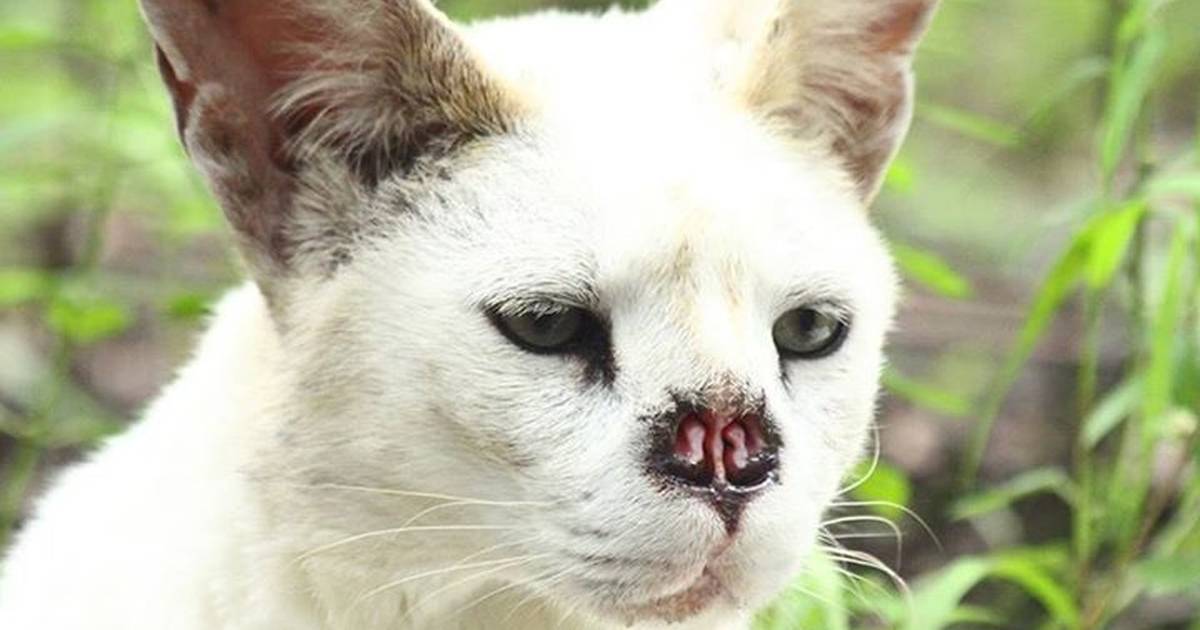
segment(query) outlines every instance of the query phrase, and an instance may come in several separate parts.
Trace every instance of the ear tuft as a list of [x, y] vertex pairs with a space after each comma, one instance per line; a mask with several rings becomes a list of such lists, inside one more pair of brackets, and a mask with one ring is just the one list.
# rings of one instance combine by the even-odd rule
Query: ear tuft
[[448, 24], [426, 1], [370, 0], [356, 3], [367, 7], [355, 20], [339, 19], [337, 13], [345, 10], [344, 2], [330, 2], [308, 10], [317, 22], [327, 25], [321, 40], [304, 42], [294, 49], [308, 62], [305, 71], [276, 95], [272, 108], [292, 129], [288, 150], [295, 155], [332, 151], [341, 155], [371, 184], [390, 171], [407, 168], [418, 156], [449, 150], [471, 138], [507, 132], [523, 108], [513, 95], [483, 71], [483, 65]]
[[[477, 137], [509, 131], [524, 107], [486, 71], [454, 29], [426, 0], [141, 0], [154, 39], [160, 70], [175, 107], [179, 132], [188, 153], [209, 184], [242, 242], [242, 249], [266, 294], [278, 277], [313, 268], [329, 268], [324, 262], [301, 265], [294, 258], [316, 253], [314, 243], [299, 242], [307, 235], [352, 225], [352, 216], [322, 216], [357, 212], [363, 198], [359, 191], [316, 184], [306, 179], [333, 176], [369, 190], [388, 174], [408, 171], [420, 157], [438, 157]], [[340, 242], [353, 241], [352, 236], [340, 235]]]
[[663, 0], [672, 10], [696, 12], [695, 6], [703, 6], [704, 29], [719, 36], [714, 45], [735, 51], [734, 60], [723, 65], [721, 83], [742, 103], [791, 136], [818, 143], [840, 159], [862, 198], [867, 202], [876, 194], [885, 170], [907, 130], [912, 115], [912, 55], [937, 6], [937, 0]]

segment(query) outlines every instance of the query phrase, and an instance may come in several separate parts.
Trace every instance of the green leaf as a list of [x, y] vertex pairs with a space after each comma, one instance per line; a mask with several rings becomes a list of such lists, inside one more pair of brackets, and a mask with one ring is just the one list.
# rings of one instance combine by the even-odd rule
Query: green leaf
[[1045, 276], [1028, 312], [1013, 348], [1002, 366], [977, 422], [968, 448], [962, 473], [962, 485], [967, 486], [973, 483], [991, 435], [991, 430], [1009, 392], [1019, 376], [1022, 368], [1068, 296], [1073, 292], [1083, 276], [1089, 259], [1090, 233], [1085, 229], [1076, 235], [1071, 244]]
[[957, 299], [971, 298], [972, 289], [969, 281], [938, 256], [930, 252], [899, 244], [892, 244], [892, 252], [902, 274], [906, 277], [942, 296]]
[[1058, 623], [1065, 627], [1073, 628], [1078, 626], [1079, 611], [1075, 604], [1073, 595], [1065, 586], [1062, 577], [1051, 572], [1037, 559], [1042, 553], [1040, 549], [1025, 553], [1008, 554], [998, 559], [993, 569], [993, 576], [1016, 584], [1045, 608]]
[[1200, 173], [1190, 172], [1165, 175], [1153, 179], [1146, 185], [1146, 193], [1149, 198], [1172, 197], [1182, 197], [1200, 200]]
[[1010, 370], [1016, 370], [1029, 356], [1067, 297], [1071, 294], [1083, 273], [1087, 258], [1088, 235], [1084, 233], [1083, 238], [1078, 238], [1044, 278], [1042, 285], [1034, 299], [1024, 324], [1019, 332], [1015, 349], [1008, 365]]
[[1016, 127], [980, 114], [952, 107], [929, 103], [922, 103], [917, 109], [918, 115], [928, 122], [970, 138], [1001, 147], [1014, 147], [1020, 143], [1020, 132]]
[[1108, 392], [1085, 418], [1080, 438], [1087, 449], [1093, 449], [1136, 409], [1142, 394], [1142, 384], [1138, 378], [1130, 378], [1117, 387]]
[[1066, 555], [1056, 548], [1014, 549], [991, 557], [970, 557], [960, 558], [936, 573], [915, 583], [909, 617], [903, 627], [907, 630], [940, 630], [961, 620], [962, 600], [972, 590], [987, 579], [1001, 579], [1014, 583], [1042, 605], [1059, 624], [1074, 628], [1078, 619], [1078, 611], [1060, 573], [1068, 566], [1065, 561]]
[[[1196, 334], [1186, 337], [1183, 341], [1183, 348], [1180, 354], [1175, 373], [1175, 396], [1177, 404], [1200, 412], [1200, 329]], [[1200, 317], [1200, 312], [1194, 311], [1194, 318]], [[1195, 298], [1200, 299], [1200, 290]], [[1200, 310], [1200, 303], [1195, 307]], [[1198, 252], [1198, 260], [1200, 260], [1200, 252]]]
[[[872, 503], [872, 509], [881, 515], [890, 519], [899, 518], [903, 513], [902, 507], [907, 506], [912, 496], [912, 484], [904, 472], [884, 462], [876, 462], [870, 475], [859, 482], [851, 493], [856, 500]], [[859, 476], [864, 475], [870, 470], [869, 463], [864, 463], [860, 468]]]
[[1200, 593], [1200, 552], [1194, 551], [1188, 553], [1143, 560], [1134, 567], [1135, 574], [1142, 580], [1152, 596], [1168, 596], [1191, 592]]
[[1073, 482], [1065, 472], [1057, 468], [1043, 468], [1020, 474], [1004, 483], [956, 500], [950, 510], [951, 517], [956, 520], [971, 518], [1006, 508], [1020, 500], [1035, 495], [1050, 492], [1057, 495], [1069, 503], [1073, 502], [1075, 492]]
[[890, 190], [898, 194], [910, 194], [916, 189], [916, 175], [912, 161], [902, 156], [898, 156], [891, 164], [885, 176], [885, 186]]
[[[1166, 48], [1166, 37], [1164, 31], [1156, 25], [1146, 25], [1142, 37], [1137, 43], [1127, 63], [1120, 65], [1116, 70], [1107, 102], [1101, 128], [1100, 155], [1102, 172], [1105, 182], [1111, 182], [1127, 146], [1135, 125], [1142, 112], [1142, 105], [1151, 87]], [[1139, 31], [1142, 25], [1138, 24]]]
[[1137, 228], [1146, 210], [1144, 202], [1134, 201], [1098, 216], [1088, 227], [1090, 241], [1087, 274], [1088, 285], [1094, 290], [1106, 288], [1125, 258]]
[[1165, 284], [1148, 332], [1148, 359], [1144, 373], [1145, 385], [1142, 408], [1144, 416], [1149, 422], [1147, 440], [1158, 439], [1157, 423], [1171, 404], [1172, 400], [1177, 332], [1183, 317], [1185, 292], [1183, 287], [1190, 234], [1182, 225], [1178, 225], [1170, 246], [1167, 264], [1164, 270]]
[[961, 605], [954, 612], [950, 621], [951, 624], [956, 626], [962, 624], [983, 625], [1001, 628], [1005, 628], [1009, 627], [1009, 622], [1003, 615], [979, 606]]
[[171, 296], [164, 309], [170, 318], [181, 320], [194, 320], [206, 316], [211, 312], [212, 296], [204, 293], [192, 292], [187, 292]]
[[0, 51], [11, 52], [48, 48], [60, 45], [55, 34], [47, 29], [35, 29], [27, 27], [16, 27], [8, 26], [0, 29]]
[[51, 329], [75, 343], [88, 344], [110, 338], [123, 332], [132, 324], [133, 318], [129, 308], [121, 304], [100, 298], [90, 299], [69, 298], [64, 296], [58, 296], [48, 307], [46, 319]]
[[914, 380], [898, 373], [894, 370], [888, 369], [884, 374], [882, 380], [885, 387], [892, 393], [920, 407], [948, 416], [956, 418], [966, 417], [971, 412], [972, 402], [968, 399], [955, 393], [936, 386]]
[[52, 277], [41, 270], [22, 268], [0, 269], [0, 308], [18, 306], [41, 299], [47, 296], [53, 287]]
[[922, 579], [914, 585], [912, 600], [908, 618], [902, 627], [908, 630], [940, 630], [954, 622], [961, 600], [974, 588], [987, 577], [992, 567], [992, 563], [986, 559], [968, 557], [957, 560], [941, 570]]

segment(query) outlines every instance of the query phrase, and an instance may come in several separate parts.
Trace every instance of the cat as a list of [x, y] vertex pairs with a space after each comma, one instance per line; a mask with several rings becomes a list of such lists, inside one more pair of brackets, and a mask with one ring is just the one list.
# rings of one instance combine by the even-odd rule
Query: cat
[[803, 571], [827, 508], [866, 445], [898, 289], [892, 262], [867, 210], [912, 117], [912, 55], [936, 8], [936, 0], [663, 0], [648, 9], [589, 15], [548, 12], [457, 27], [426, 0], [141, 0], [184, 147], [231, 224], [252, 281], [222, 299], [194, 358], [136, 424], [55, 481], [7, 555], [0, 580], [0, 627], [9, 630], [292, 630], [620, 628], [745, 629], [760, 608]]

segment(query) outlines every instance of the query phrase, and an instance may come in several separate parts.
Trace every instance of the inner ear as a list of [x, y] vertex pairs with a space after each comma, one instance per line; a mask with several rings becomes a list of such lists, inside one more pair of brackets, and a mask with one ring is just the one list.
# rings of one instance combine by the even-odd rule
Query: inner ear
[[[510, 131], [514, 118], [524, 109], [511, 92], [485, 71], [484, 66], [453, 28], [426, 0], [344, 0], [322, 4], [315, 23], [321, 25], [320, 40], [309, 33], [293, 49], [307, 64], [275, 95], [275, 113], [286, 121], [290, 153], [302, 157], [313, 151], [340, 154], [366, 185], [374, 185], [390, 173], [408, 171], [420, 157], [449, 153], [472, 139]], [[328, 11], [363, 2], [376, 8], [371, 18], [341, 19]]]
[[205, 178], [239, 237], [242, 250], [266, 293], [283, 277], [327, 264], [305, 265], [298, 257], [320, 260], [346, 255], [321, 251], [327, 242], [355, 243], [355, 225], [372, 223], [371, 217], [354, 217], [365, 210], [360, 192], [347, 190], [346, 179], [369, 191], [390, 175], [405, 176], [424, 156], [440, 157], [475, 139], [510, 131], [524, 109], [510, 91], [488, 73], [454, 29], [426, 0], [142, 0], [162, 75], [176, 109], [178, 129], [188, 153]]
[[906, 2], [896, 2], [886, 8], [869, 30], [874, 42], [874, 50], [881, 54], [896, 54], [907, 55], [911, 54], [918, 39], [925, 29], [935, 3], [928, 0], [910, 0]]
[[912, 107], [912, 54], [938, 4], [935, 0], [665, 0], [673, 18], [688, 14], [720, 24], [701, 27], [721, 35], [711, 46], [734, 54], [722, 64], [721, 82], [746, 106], [771, 122], [772, 127], [828, 150], [831, 157], [840, 161], [864, 203], [875, 196], [885, 171], [908, 128]]

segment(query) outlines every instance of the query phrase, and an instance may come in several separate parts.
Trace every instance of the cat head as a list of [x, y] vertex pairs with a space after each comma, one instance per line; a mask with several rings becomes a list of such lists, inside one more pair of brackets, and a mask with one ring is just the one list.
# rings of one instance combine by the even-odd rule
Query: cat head
[[[501, 547], [515, 560], [490, 574], [589, 615], [616, 620], [718, 618], [758, 605], [796, 574], [848, 469], [860, 455], [872, 419], [884, 340], [897, 298], [892, 266], [866, 210], [911, 118], [911, 56], [936, 0], [664, 0], [646, 12], [583, 16], [548, 14], [458, 29], [424, 0], [143, 0], [185, 147], [223, 208], [281, 334], [289, 390], [266, 475], [304, 479], [312, 488], [289, 497], [290, 518], [324, 541], [366, 530], [430, 525], [418, 542], [395, 537], [329, 550], [344, 561], [394, 575]], [[393, 488], [410, 494], [356, 493], [335, 488]]]

